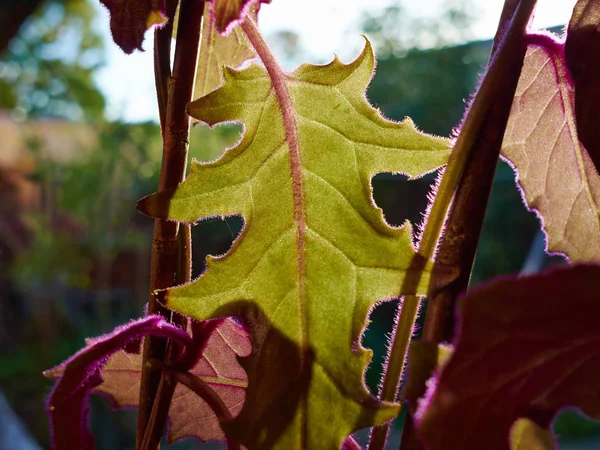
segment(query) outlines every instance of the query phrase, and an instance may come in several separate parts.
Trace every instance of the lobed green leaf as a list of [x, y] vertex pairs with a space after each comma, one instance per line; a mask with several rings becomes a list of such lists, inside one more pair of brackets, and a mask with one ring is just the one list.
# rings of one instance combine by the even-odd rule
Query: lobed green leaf
[[347, 66], [336, 59], [326, 66], [303, 65], [290, 75], [275, 74], [255, 64], [243, 71], [225, 69], [225, 85], [188, 106], [192, 116], [211, 125], [231, 121], [242, 121], [246, 131], [240, 143], [212, 164], [193, 163], [189, 178], [175, 190], [157, 193], [140, 201], [139, 208], [150, 215], [188, 223], [211, 216], [242, 215], [246, 226], [228, 254], [218, 258], [209, 257], [206, 272], [193, 283], [162, 292], [162, 300], [168, 307], [200, 320], [225, 316], [241, 316], [252, 332], [253, 353], [241, 362], [249, 377], [246, 402], [239, 416], [225, 430], [249, 449], [338, 448], [352, 431], [394, 418], [400, 406], [380, 403], [367, 392], [362, 377], [371, 354], [360, 346], [360, 337], [369, 309], [378, 301], [408, 294], [425, 294], [429, 278], [426, 274], [414, 289], [401, 289], [404, 274], [415, 269], [410, 225], [394, 228], [387, 225], [372, 200], [371, 177], [380, 172], [399, 172], [415, 177], [443, 165], [449, 153], [448, 141], [419, 133], [409, 119], [399, 124], [386, 119], [365, 100], [365, 90], [373, 74], [375, 59], [368, 41], [362, 54]]

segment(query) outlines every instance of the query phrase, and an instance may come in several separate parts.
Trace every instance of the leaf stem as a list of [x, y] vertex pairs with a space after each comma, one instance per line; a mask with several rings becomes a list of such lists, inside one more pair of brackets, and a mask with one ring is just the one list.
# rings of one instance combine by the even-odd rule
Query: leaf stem
[[[292, 180], [293, 210], [296, 233], [296, 245], [298, 277], [298, 315], [300, 319], [300, 338], [299, 347], [300, 351], [299, 370], [303, 373], [308, 357], [308, 325], [306, 309], [305, 288], [305, 251], [306, 225], [301, 155], [296, 119], [290, 94], [287, 84], [288, 78], [285, 72], [281, 68], [251, 17], [247, 16], [241, 27], [263, 63], [271, 81], [273, 91], [280, 107], [285, 135], [285, 140], [289, 148], [290, 164], [290, 169]], [[307, 429], [307, 416], [303, 411], [307, 406], [300, 406], [300, 417], [301, 429]], [[305, 443], [301, 443], [299, 447], [305, 447]], [[305, 396], [301, 402], [306, 402]]]
[[[199, 47], [200, 31], [204, 8], [204, 2], [196, 0], [181, 0], [179, 21], [173, 71], [168, 88], [168, 98], [163, 127], [163, 156], [159, 181], [159, 191], [175, 187], [185, 179], [190, 123], [190, 119], [186, 112], [186, 106], [192, 95]], [[169, 288], [178, 283], [189, 281], [189, 273], [183, 270], [181, 252], [185, 253], [189, 261], [189, 233], [184, 244], [179, 236], [181, 227], [175, 223], [157, 219], [155, 223], [151, 259], [150, 292], [148, 303], [148, 314], [159, 314], [171, 321], [171, 312], [160, 305], [154, 295], [156, 290]], [[149, 431], [150, 435], [160, 437], [165, 424], [171, 397], [174, 389], [174, 383], [169, 383], [169, 388], [158, 389], [161, 384], [161, 370], [145, 363], [150, 359], [165, 360], [167, 347], [165, 339], [149, 338], [145, 340], [144, 345], [136, 446], [139, 450], [142, 446], [155, 401], [159, 403], [164, 420], [156, 420], [154, 426], [157, 430]], [[157, 79], [159, 102], [163, 102], [160, 86], [165, 82]], [[165, 65], [162, 53], [156, 62], [155, 67]], [[159, 76], [165, 72], [157, 67], [156, 72]], [[175, 322], [183, 323], [181, 318], [175, 317]], [[147, 448], [151, 450], [158, 448], [158, 444]]]
[[[521, 47], [523, 34], [537, 0], [520, 0], [508, 30], [502, 34], [501, 44], [493, 58], [470, 108], [467, 113], [442, 177], [421, 238], [416, 262], [433, 259], [443, 229], [446, 216], [456, 190], [466, 169], [472, 169], [469, 162], [476, 159], [474, 155], [480, 131], [505, 79], [514, 73], [514, 55]], [[382, 379], [382, 387], [380, 391], [380, 399], [384, 401], [396, 401], [397, 391], [400, 383], [409, 345], [420, 303], [420, 298], [413, 296], [406, 296], [403, 300], [401, 313], [396, 328]], [[384, 448], [389, 428], [389, 424], [374, 428], [368, 450], [380, 450]], [[437, 264], [430, 282], [430, 289], [447, 284], [451, 269]], [[406, 285], [414, 285], [419, 282], [422, 272], [410, 271], [402, 284]], [[479, 213], [484, 215], [485, 209]], [[480, 138], [485, 141], [485, 135]]]

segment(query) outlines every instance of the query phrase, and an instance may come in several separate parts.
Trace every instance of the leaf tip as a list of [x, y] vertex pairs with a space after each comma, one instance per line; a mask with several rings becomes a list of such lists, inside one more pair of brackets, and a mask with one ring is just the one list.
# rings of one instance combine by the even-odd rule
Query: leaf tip
[[136, 209], [140, 212], [152, 218], [166, 219], [168, 214], [169, 205], [177, 189], [169, 189], [146, 196], [136, 202]]

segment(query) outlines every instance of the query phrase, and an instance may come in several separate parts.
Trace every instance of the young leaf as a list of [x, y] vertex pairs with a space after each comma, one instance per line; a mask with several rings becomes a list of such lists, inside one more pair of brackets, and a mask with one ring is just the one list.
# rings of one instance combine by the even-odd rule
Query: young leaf
[[51, 425], [53, 450], [71, 450], [75, 448], [82, 450], [91, 450], [94, 446], [94, 438], [87, 428], [87, 420], [88, 412], [87, 399], [90, 391], [102, 383], [102, 369], [111, 355], [121, 349], [129, 342], [149, 334], [173, 339], [187, 349], [192, 348], [192, 340], [186, 332], [166, 322], [159, 316], [148, 316], [115, 329], [113, 333], [90, 340], [87, 346], [58, 366], [45, 372], [44, 375], [58, 379], [49, 397], [47, 409]]
[[[223, 66], [227, 66], [235, 68], [255, 56], [253, 51], [247, 42], [240, 27], [235, 27], [226, 37], [217, 32], [214, 25], [211, 21], [205, 21], [203, 26], [198, 64], [193, 99], [200, 98], [224, 83], [223, 73]], [[208, 11], [210, 4], [206, 2], [204, 16], [209, 18]], [[248, 12], [256, 19], [256, 10]]]
[[600, 420], [600, 391], [597, 386], [600, 375], [600, 341], [598, 289], [600, 265], [582, 265], [569, 267], [527, 278], [497, 280], [470, 292], [460, 300], [460, 326], [454, 353], [440, 374], [435, 393], [419, 425], [419, 432], [427, 450], [448, 450], [471, 449], [508, 450], [510, 426], [519, 418], [528, 418], [546, 430], [559, 409], [573, 405], [592, 417]]
[[145, 32], [153, 26], [164, 24], [167, 19], [163, 10], [163, 5], [161, 0], [99, 0], [110, 11], [110, 26], [114, 41], [125, 53], [129, 54], [137, 49], [142, 50], [142, 44]]
[[[432, 170], [444, 163], [449, 153], [448, 141], [419, 133], [409, 119], [399, 124], [383, 118], [365, 99], [365, 90], [373, 74], [374, 58], [369, 42], [356, 60], [346, 66], [337, 59], [325, 66], [304, 65], [288, 76], [283, 73], [271, 56], [262, 57], [267, 69], [254, 64], [243, 72], [225, 68], [225, 85], [188, 106], [191, 115], [211, 125], [235, 120], [244, 122], [245, 133], [241, 143], [211, 164], [193, 163], [189, 178], [174, 191], [164, 191], [141, 200], [138, 207], [149, 215], [192, 223], [199, 218], [239, 214], [245, 219], [244, 230], [225, 257], [208, 259], [206, 272], [193, 283], [162, 292], [165, 305], [200, 320], [231, 315], [241, 316], [252, 331], [253, 353], [242, 362], [250, 379], [243, 412], [224, 430], [249, 448], [339, 448], [346, 436], [357, 429], [390, 420], [398, 411], [397, 405], [379, 404], [363, 386], [363, 373], [371, 354], [360, 346], [360, 336], [368, 310], [377, 301], [414, 292], [415, 288], [401, 288], [405, 272], [418, 269], [410, 264], [415, 256], [409, 224], [401, 228], [389, 227], [372, 201], [371, 178], [378, 172], [400, 172], [415, 176]], [[424, 276], [415, 293], [425, 294], [429, 276]]]
[[600, 0], [579, 0], [574, 8], [572, 17], [569, 24], [565, 47], [566, 62], [575, 84], [575, 112], [578, 134], [581, 141], [588, 151], [596, 169], [600, 169], [600, 128], [598, 124], [600, 120], [600, 85], [597, 81], [600, 77]]
[[600, 178], [588, 152], [578, 139], [576, 130], [573, 97], [573, 83], [565, 65], [563, 44], [548, 35], [533, 35], [528, 37], [528, 49], [503, 143], [502, 154], [515, 166], [518, 180], [527, 204], [541, 216], [547, 237], [547, 249], [552, 252], [564, 253], [574, 261], [600, 261]]

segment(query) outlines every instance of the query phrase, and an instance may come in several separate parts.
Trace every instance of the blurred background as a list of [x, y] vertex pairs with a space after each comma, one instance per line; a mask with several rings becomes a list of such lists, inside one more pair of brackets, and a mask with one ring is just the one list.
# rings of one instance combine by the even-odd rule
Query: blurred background
[[[136, 200], [156, 190], [161, 154], [161, 141], [153, 83], [151, 51], [125, 57], [110, 41], [107, 12], [94, 0], [22, 0], [0, 4], [0, 422], [18, 424], [16, 430], [30, 439], [30, 448], [23, 441], [19, 449], [48, 449], [48, 426], [43, 404], [52, 384], [40, 372], [57, 364], [82, 347], [84, 338], [108, 332], [115, 326], [143, 314], [147, 295], [152, 221], [135, 211]], [[373, 1], [367, 12], [358, 0], [299, 1], [277, 0], [262, 10], [261, 23], [273, 48], [288, 70], [303, 62], [326, 63], [335, 51], [347, 61], [357, 54], [362, 46], [361, 31], [372, 39], [378, 58], [377, 72], [368, 91], [368, 99], [393, 120], [411, 116], [421, 130], [447, 137], [459, 122], [470, 95], [485, 67], [502, 1], [478, 2], [467, 0]], [[537, 218], [523, 206], [511, 169], [501, 161], [498, 168], [473, 277], [474, 285], [502, 273], [534, 272], [563, 260], [546, 256]], [[408, 182], [404, 176], [381, 174], [373, 179], [374, 197], [391, 225], [420, 224], [435, 174]], [[106, 399], [93, 397], [92, 426], [99, 438], [98, 449], [134, 449], [135, 413], [131, 411], [112, 412]], [[224, 254], [241, 230], [241, 218], [204, 221], [193, 227], [194, 276], [201, 274], [206, 254]], [[376, 352], [365, 378], [375, 393], [397, 302], [386, 302], [374, 309], [363, 344]], [[192, 131], [191, 156], [203, 161], [213, 160], [239, 139], [241, 127], [231, 124], [212, 129], [199, 125]], [[568, 410], [554, 424], [563, 449], [600, 448], [600, 426]], [[540, 1], [539, 25], [559, 25], [554, 30], [560, 34], [574, 2]], [[165, 448], [190, 449], [220, 446], [186, 441]], [[397, 425], [389, 448], [396, 448], [400, 430]], [[10, 449], [3, 442], [0, 430], [0, 450]], [[152, 47], [148, 33], [146, 47]]]

